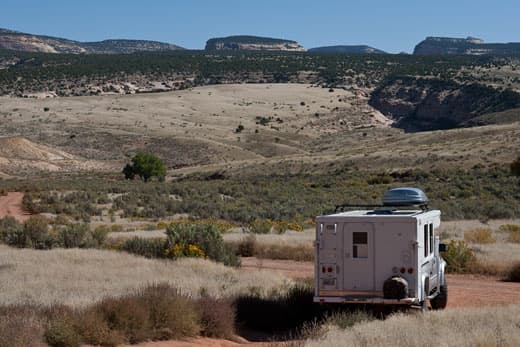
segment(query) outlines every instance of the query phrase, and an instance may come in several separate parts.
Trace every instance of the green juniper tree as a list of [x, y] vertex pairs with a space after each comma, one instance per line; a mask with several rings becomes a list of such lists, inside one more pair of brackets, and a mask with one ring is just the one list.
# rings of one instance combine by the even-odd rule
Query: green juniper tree
[[159, 158], [151, 154], [142, 153], [138, 153], [131, 159], [132, 163], [125, 166], [123, 170], [123, 175], [124, 173], [126, 179], [133, 179], [138, 175], [144, 182], [148, 182], [153, 177], [157, 177], [161, 181], [163, 181], [166, 175], [166, 168], [164, 162]]

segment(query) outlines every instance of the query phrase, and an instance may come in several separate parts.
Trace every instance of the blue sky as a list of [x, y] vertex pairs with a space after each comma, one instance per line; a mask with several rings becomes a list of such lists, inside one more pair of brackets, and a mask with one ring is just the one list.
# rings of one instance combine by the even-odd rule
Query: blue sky
[[100, 0], [0, 0], [0, 27], [38, 34], [63, 37], [81, 41], [93, 41], [112, 38], [148, 39], [174, 43], [187, 48], [198, 49], [203, 48], [206, 40], [211, 37], [244, 34], [285, 38], [296, 40], [307, 48], [326, 45], [345, 44], [367, 44], [391, 52], [412, 51], [415, 44], [427, 36], [442, 36], [465, 37], [469, 35], [482, 38], [488, 42], [520, 42], [520, 0], [489, 1], [473, 0], [419, 0], [351, 1], [263, 0], [259, 1], [237, 0], [169, 0], [144, 1]]

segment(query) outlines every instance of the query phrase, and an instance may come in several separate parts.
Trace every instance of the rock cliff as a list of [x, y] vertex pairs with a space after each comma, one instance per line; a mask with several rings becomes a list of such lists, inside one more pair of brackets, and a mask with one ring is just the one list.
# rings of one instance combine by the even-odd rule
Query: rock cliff
[[318, 47], [309, 49], [309, 52], [324, 53], [333, 53], [354, 54], [371, 54], [375, 53], [380, 54], [384, 54], [387, 52], [365, 45], [338, 45], [334, 46], [330, 46]]
[[207, 41], [205, 48], [207, 50], [232, 50], [271, 51], [296, 51], [298, 52], [305, 51], [305, 48], [300, 45], [295, 41], [282, 39], [252, 36], [228, 36], [230, 37], [217, 38], [213, 38]]

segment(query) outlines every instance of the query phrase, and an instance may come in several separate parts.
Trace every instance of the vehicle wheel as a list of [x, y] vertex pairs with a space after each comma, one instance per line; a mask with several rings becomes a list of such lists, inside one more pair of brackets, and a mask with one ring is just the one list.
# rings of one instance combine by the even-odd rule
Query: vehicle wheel
[[447, 305], [448, 297], [448, 289], [447, 284], [445, 284], [440, 286], [440, 290], [438, 295], [434, 298], [430, 300], [431, 306], [434, 310], [444, 309]]

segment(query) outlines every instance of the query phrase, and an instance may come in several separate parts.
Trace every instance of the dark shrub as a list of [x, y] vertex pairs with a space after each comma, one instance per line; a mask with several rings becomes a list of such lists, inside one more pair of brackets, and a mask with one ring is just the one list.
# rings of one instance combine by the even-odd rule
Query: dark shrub
[[28, 346], [43, 347], [48, 345], [44, 343], [44, 337], [45, 319], [39, 310], [29, 306], [8, 306], [6, 307], [0, 307], [0, 346], [4, 347], [24, 347]]
[[26, 246], [26, 242], [25, 235], [23, 232], [23, 227], [14, 217], [8, 216], [0, 219], [0, 240], [5, 243], [9, 245], [22, 248]]
[[249, 224], [248, 229], [249, 232], [255, 234], [266, 234], [270, 233], [271, 230], [273, 225], [271, 221], [270, 220], [262, 219], [257, 219], [255, 220]]
[[200, 331], [199, 316], [195, 303], [187, 297], [182, 295], [175, 289], [165, 284], [150, 285], [134, 294], [119, 298], [107, 298], [95, 305], [78, 313], [76, 323], [84, 341], [91, 344], [102, 345], [116, 345], [124, 341], [134, 343], [149, 340], [160, 340], [178, 338], [197, 335]]
[[289, 290], [287, 294], [276, 297], [266, 298], [259, 297], [258, 295], [248, 295], [242, 296], [236, 299], [237, 323], [246, 326], [251, 329], [267, 332], [284, 332], [300, 328], [304, 324], [320, 318], [322, 310], [318, 304], [313, 303], [313, 298], [314, 292], [312, 287], [304, 285], [297, 285]]
[[63, 316], [52, 320], [52, 321], [47, 328], [44, 336], [46, 341], [50, 346], [57, 347], [73, 347], [80, 346], [81, 338], [77, 331], [76, 331], [74, 322], [73, 317]]
[[116, 346], [125, 342], [125, 340], [119, 332], [110, 329], [101, 312], [93, 309], [87, 309], [79, 313], [82, 316], [76, 320], [80, 322], [78, 325], [78, 330], [82, 338], [82, 341], [91, 345], [112, 346]]
[[520, 282], [520, 263], [517, 263], [513, 265], [507, 274], [506, 278], [504, 278], [508, 281], [516, 282]]
[[86, 239], [89, 232], [89, 228], [87, 224], [72, 224], [64, 226], [60, 231], [59, 236], [62, 245], [66, 248], [72, 248], [81, 247], [85, 245]]
[[194, 302], [187, 297], [182, 295], [179, 291], [166, 284], [158, 284], [148, 286], [138, 294], [142, 301], [149, 311], [149, 323], [154, 333], [153, 339], [167, 339], [178, 338], [197, 335], [200, 331], [199, 320], [200, 319]]
[[126, 240], [122, 245], [120, 249], [128, 252], [134, 254], [142, 256], [149, 258], [161, 258], [165, 257], [166, 244], [165, 240], [157, 238], [151, 239], [147, 239], [135, 237], [134, 238]]
[[520, 176], [520, 156], [518, 156], [510, 165], [510, 170], [512, 174], [516, 176]]
[[95, 247], [99, 247], [103, 245], [108, 235], [108, 229], [100, 228], [95, 228], [94, 230], [90, 231], [90, 236]]
[[151, 338], [150, 332], [151, 328], [149, 320], [149, 308], [142, 304], [139, 299], [133, 296], [118, 298], [107, 298], [100, 302], [94, 309], [100, 312], [103, 318], [107, 323], [111, 330], [118, 331], [129, 343], [136, 343]]
[[234, 324], [235, 320], [235, 311], [231, 301], [226, 299], [216, 299], [208, 297], [202, 297], [197, 303], [200, 311], [201, 329], [201, 333], [203, 336], [223, 338], [231, 338], [235, 332], [235, 328]]
[[26, 241], [26, 245], [33, 248], [40, 249], [51, 249], [57, 241], [53, 236], [48, 233], [48, 220], [41, 216], [33, 216], [26, 221], [23, 225], [23, 232], [25, 236]]
[[237, 252], [240, 256], [245, 257], [251, 257], [256, 255], [256, 251], [257, 243], [255, 235], [249, 235], [239, 242], [237, 248]]

